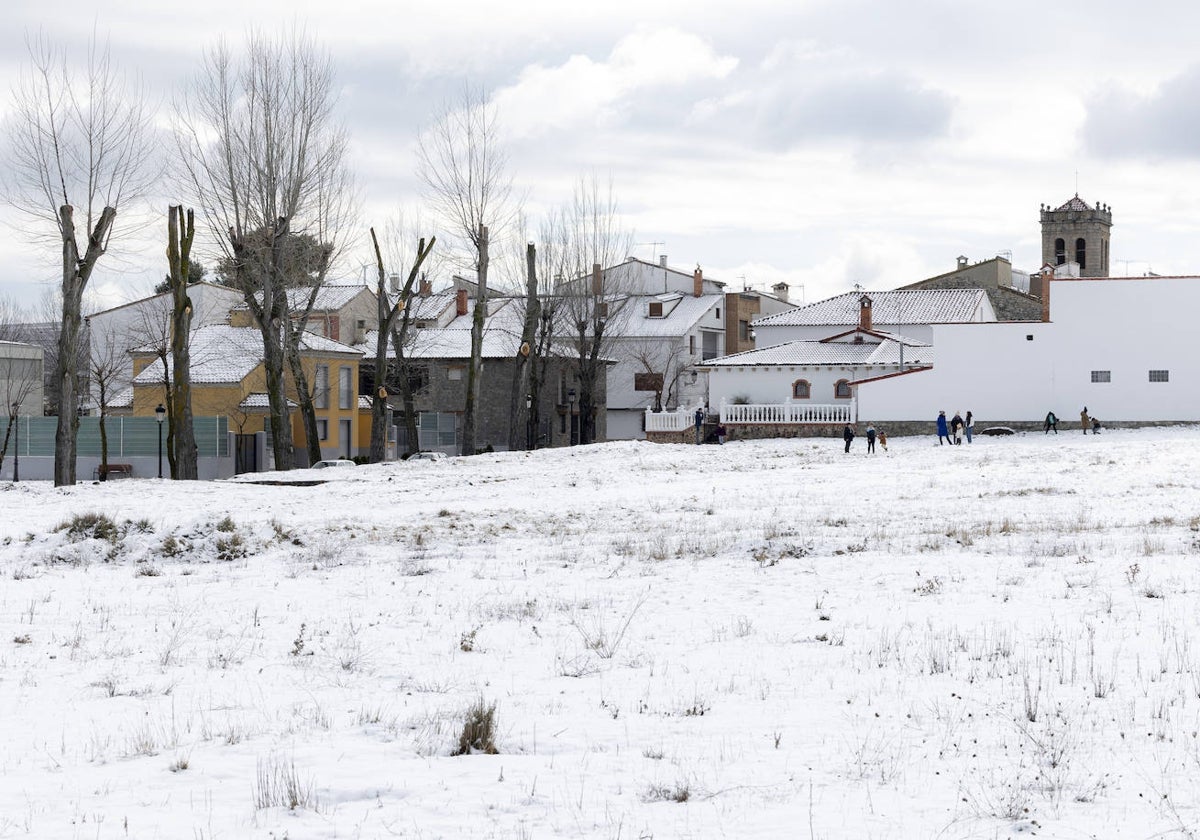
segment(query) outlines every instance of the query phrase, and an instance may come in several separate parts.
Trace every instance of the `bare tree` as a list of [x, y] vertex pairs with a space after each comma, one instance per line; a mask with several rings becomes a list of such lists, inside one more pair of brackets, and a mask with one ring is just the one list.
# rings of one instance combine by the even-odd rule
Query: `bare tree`
[[593, 175], [577, 182], [572, 201], [561, 212], [556, 237], [559, 254], [556, 261], [565, 280], [558, 284], [556, 315], [561, 333], [573, 346], [579, 395], [578, 443], [591, 443], [595, 438], [595, 418], [601, 407], [596, 403], [607, 369], [607, 351], [620, 331], [619, 325], [631, 296], [605, 279], [605, 268], [614, 265], [629, 252], [633, 235], [622, 227], [611, 183], [603, 184]]
[[79, 357], [82, 296], [100, 257], [109, 249], [119, 209], [141, 196], [152, 182], [150, 112], [140, 91], [124, 83], [106, 48], [92, 41], [84, 70], [77, 74], [70, 69], [64, 55], [42, 38], [28, 42], [30, 65], [14, 90], [15, 100], [8, 126], [6, 201], [27, 217], [35, 242], [53, 241], [62, 248], [62, 307], [55, 375], [59, 406], [55, 446], [54, 485], [72, 485], [76, 479], [76, 443], [80, 400], [79, 369], [73, 362]]
[[190, 282], [191, 252], [195, 232], [193, 210], [176, 205], [169, 207], [167, 252], [169, 269], [168, 282], [172, 298], [170, 341], [172, 373], [168, 394], [169, 404], [168, 450], [172, 479], [193, 480], [198, 479], [198, 452], [195, 439], [191, 399], [190, 335], [194, 307], [186, 291]]
[[[370, 448], [370, 462], [377, 463], [384, 460], [386, 452], [387, 389], [386, 384], [388, 365], [387, 359], [388, 341], [395, 335], [398, 361], [405, 384], [403, 388], [406, 400], [406, 421], [415, 424], [411, 408], [411, 389], [407, 374], [403, 369], [403, 335], [407, 330], [409, 318], [404, 316], [404, 324], [398, 330], [397, 319], [409, 312], [407, 304], [412, 299], [413, 286], [422, 273], [422, 268], [433, 249], [437, 237], [431, 237], [427, 244], [424, 238], [419, 239], [416, 252], [410, 262], [403, 287], [398, 291], [395, 301], [390, 301], [386, 284], [387, 273], [383, 253], [373, 227], [370, 232], [377, 265], [378, 279], [377, 283], [378, 327], [374, 371], [375, 379], [372, 398], [372, 418]], [[410, 425], [410, 442], [416, 439], [415, 425]]]
[[131, 365], [127, 347], [121, 345], [111, 333], [98, 337], [92, 344], [89, 360], [89, 375], [97, 408], [101, 447], [101, 459], [99, 475], [102, 481], [106, 479], [109, 453], [107, 420], [112, 400], [128, 378]]
[[487, 314], [488, 280], [491, 244], [506, 235], [516, 215], [506, 153], [501, 143], [496, 112], [482, 92], [466, 90], [459, 101], [446, 107], [435, 123], [421, 134], [418, 144], [418, 174], [426, 188], [426, 198], [450, 235], [451, 243], [463, 261], [476, 271], [477, 289], [471, 336], [471, 352], [467, 374], [467, 391], [463, 416], [462, 454], [476, 454], [477, 410], [481, 386], [481, 363], [484, 320]]
[[290, 469], [294, 464], [285, 375], [290, 319], [286, 257], [290, 236], [308, 233], [323, 242], [324, 216], [336, 201], [331, 191], [346, 189], [346, 135], [333, 116], [337, 93], [331, 57], [295, 29], [272, 40], [256, 33], [249, 37], [243, 60], [238, 64], [224, 43], [207, 53], [202, 71], [176, 106], [178, 156], [195, 196], [262, 336], [275, 468]]
[[622, 355], [647, 374], [651, 374], [656, 385], [654, 411], [678, 406], [680, 381], [684, 373], [691, 368], [691, 358], [686, 341], [680, 336], [672, 340], [664, 341], [634, 338], [619, 341], [624, 345]]

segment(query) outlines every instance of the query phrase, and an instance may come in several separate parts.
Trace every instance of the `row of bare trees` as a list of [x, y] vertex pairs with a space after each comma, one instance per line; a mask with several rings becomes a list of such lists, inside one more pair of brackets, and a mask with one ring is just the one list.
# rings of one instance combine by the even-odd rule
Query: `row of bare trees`
[[[337, 90], [332, 59], [314, 40], [294, 29], [275, 37], [252, 33], [239, 54], [222, 42], [206, 52], [199, 72], [173, 102], [170, 165], [157, 158], [151, 111], [139, 86], [127, 82], [101, 46], [94, 44], [81, 74], [43, 38], [29, 42], [30, 66], [18, 85], [7, 133], [5, 199], [25, 217], [32, 240], [62, 247], [61, 319], [54, 377], [59, 396], [54, 477], [56, 485], [74, 484], [80, 393], [78, 358], [83, 292], [128, 210], [151, 190], [155, 173], [167, 167], [183, 200], [169, 209], [167, 288], [172, 295], [160, 342], [173, 477], [195, 478], [196, 448], [191, 420], [188, 343], [193, 309], [188, 292], [197, 222], [187, 204], [198, 210], [208, 246], [215, 249], [220, 279], [239, 291], [261, 334], [275, 468], [288, 469], [295, 463], [287, 394], [289, 376], [299, 397], [310, 461], [321, 458], [312, 394], [325, 383], [310, 383], [300, 362], [307, 323], [327, 277], [353, 237], [357, 222], [356, 192], [347, 159], [348, 135], [336, 115]], [[506, 284], [524, 301], [523, 330], [511, 388], [511, 426], [535, 423], [550, 359], [570, 345], [579, 387], [582, 443], [594, 439], [595, 397], [603, 377], [609, 328], [624, 299], [592, 272], [628, 254], [629, 237], [620, 230], [613, 193], [593, 179], [578, 186], [573, 201], [551, 214]], [[463, 452], [476, 451], [482, 369], [481, 356], [493, 261], [514, 254], [522, 217], [494, 109], [482, 93], [468, 91], [421, 135], [416, 163], [426, 202], [442, 229], [447, 261], [474, 273], [477, 284], [463, 421]], [[383, 458], [388, 342], [392, 341], [409, 424], [415, 423], [405, 351], [410, 321], [404, 310], [425, 271], [436, 239], [431, 231], [403, 231], [412, 241], [382, 248], [371, 229], [380, 300], [371, 458]], [[94, 351], [90, 371], [104, 400], [128, 348], [107, 347]], [[388, 296], [384, 279], [394, 274], [406, 278], [397, 296]], [[533, 417], [526, 415], [526, 395], [532, 395]]]

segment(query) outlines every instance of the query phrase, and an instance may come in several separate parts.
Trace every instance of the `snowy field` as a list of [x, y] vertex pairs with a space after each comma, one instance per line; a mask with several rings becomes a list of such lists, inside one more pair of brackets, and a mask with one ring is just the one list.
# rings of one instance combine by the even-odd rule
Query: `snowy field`
[[843, 455], [841, 440], [770, 441], [699, 447], [633, 443], [289, 474], [333, 481], [313, 487], [127, 480], [56, 490], [42, 482], [0, 486], [0, 838], [512, 838], [810, 838], [1187, 838], [1200, 832], [1200, 429], [1181, 428], [977, 439], [973, 446], [937, 447], [933, 437], [892, 439], [890, 453]]

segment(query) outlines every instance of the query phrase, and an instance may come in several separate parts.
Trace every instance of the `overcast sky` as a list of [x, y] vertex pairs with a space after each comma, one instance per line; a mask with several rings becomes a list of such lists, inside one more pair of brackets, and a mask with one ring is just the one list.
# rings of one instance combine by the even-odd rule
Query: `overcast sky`
[[[555, 0], [328, 3], [212, 0], [196, 5], [124, 0], [99, 5], [66, 0], [50, 4], [16, 0], [0, 33], [0, 89], [7, 112], [27, 33], [41, 31], [66, 46], [82, 47], [95, 26], [123, 67], [139, 72], [165, 102], [178, 84], [195, 73], [202, 50], [223, 36], [236, 47], [250, 28], [300, 23], [333, 54], [343, 89], [341, 102], [364, 199], [364, 225], [379, 224], [392, 207], [416, 201], [413, 140], [441, 104], [468, 82], [490, 90], [511, 148], [513, 174], [533, 216], [568, 197], [572, 180], [591, 171], [612, 178], [627, 224], [636, 231], [634, 255], [691, 270], [695, 265], [734, 288], [789, 282], [795, 299], [815, 300], [853, 287], [890, 288], [950, 270], [961, 253], [974, 261], [1010, 251], [1015, 268], [1036, 269], [1040, 261], [1039, 204], [1060, 204], [1074, 195], [1113, 206], [1112, 273], [1200, 273], [1200, 55], [1194, 48], [1200, 9], [1176, 2], [974, 2], [861, 0], [713, 3], [654, 0], [565, 3]], [[139, 297], [164, 273], [164, 232], [150, 244], [103, 258], [93, 285], [107, 303]], [[8, 227], [0, 229], [0, 293], [31, 302], [58, 278], [55, 264]], [[338, 272], [344, 278], [359, 274], [352, 257]]]

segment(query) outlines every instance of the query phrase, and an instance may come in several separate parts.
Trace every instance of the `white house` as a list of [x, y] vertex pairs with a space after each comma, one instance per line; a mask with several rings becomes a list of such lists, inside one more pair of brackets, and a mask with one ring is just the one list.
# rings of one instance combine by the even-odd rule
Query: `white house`
[[939, 410], [972, 410], [979, 424], [1037, 422], [1050, 410], [1068, 422], [1084, 407], [1103, 422], [1200, 421], [1200, 358], [1195, 351], [1195, 313], [1200, 311], [1200, 277], [1084, 278], [1058, 277], [1045, 281], [1045, 322], [942, 324], [932, 326], [932, 341], [938, 352], [934, 367], [889, 378], [864, 377], [852, 383], [857, 394], [859, 418], [889, 421], [932, 420]]
[[18, 342], [0, 340], [0, 416], [42, 416], [44, 407], [43, 373], [44, 351], [40, 346]]
[[[886, 377], [933, 365], [933, 348], [926, 343], [901, 335], [875, 329], [872, 323], [872, 295], [859, 295], [859, 321], [854, 328], [833, 333], [818, 340], [796, 340], [703, 362], [702, 368], [708, 372], [710, 406], [721, 406], [722, 418], [730, 422], [739, 422], [735, 414], [771, 418], [771, 422], [843, 422], [854, 418], [853, 383], [864, 378]], [[786, 410], [756, 411], [730, 408], [735, 405], [781, 406]]]
[[607, 354], [617, 362], [607, 370], [607, 438], [612, 439], [637, 439], [645, 436], [643, 421], [647, 409], [700, 405], [706, 402], [707, 382], [700, 363], [723, 356], [725, 343], [724, 293], [704, 293], [702, 275], [697, 268], [692, 295], [673, 292], [656, 295], [636, 295], [626, 298], [613, 311], [608, 330], [612, 340]]

